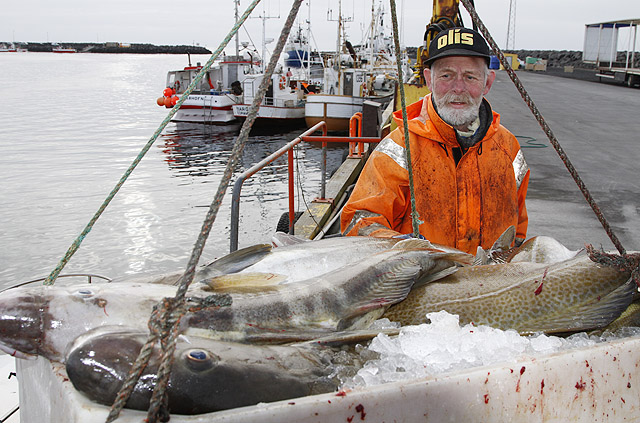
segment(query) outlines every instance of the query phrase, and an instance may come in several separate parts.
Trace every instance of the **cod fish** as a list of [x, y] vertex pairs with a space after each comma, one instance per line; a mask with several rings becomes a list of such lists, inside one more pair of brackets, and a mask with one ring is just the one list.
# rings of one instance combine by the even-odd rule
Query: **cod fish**
[[[192, 336], [180, 336], [176, 347], [170, 379], [167, 390], [169, 411], [173, 414], [193, 415], [251, 405], [261, 402], [271, 402], [336, 391], [340, 382], [335, 372], [337, 367], [355, 373], [361, 366], [358, 354], [316, 345], [261, 346], [224, 342]], [[147, 338], [145, 333], [118, 328], [105, 327], [88, 333], [76, 339], [67, 355], [65, 362], [66, 370], [70, 380], [76, 389], [91, 400], [104, 405], [112, 404]], [[147, 410], [151, 396], [157, 380], [157, 373], [161, 358], [161, 351], [156, 347], [126, 405], [130, 409]]]
[[444, 310], [450, 313], [459, 315], [461, 324], [473, 323], [479, 325], [487, 325], [504, 330], [514, 329], [523, 334], [540, 332], [551, 333], [563, 333], [601, 328], [613, 321], [629, 306], [637, 289], [628, 272], [623, 272], [596, 264], [585, 255], [580, 255], [571, 259], [552, 264], [527, 262], [509, 263], [461, 268], [454, 274], [435, 282], [414, 289], [404, 301], [391, 307], [383, 316], [404, 325], [411, 325], [424, 323], [426, 313]]
[[[348, 265], [356, 263], [374, 254], [391, 249], [433, 249], [459, 254], [462, 258], [464, 252], [432, 243], [426, 240], [403, 240], [391, 238], [357, 237], [335, 237], [311, 241], [282, 233], [276, 233], [273, 238], [275, 244], [280, 245], [277, 249], [268, 244], [258, 244], [235, 251], [197, 269], [193, 280], [207, 283], [224, 281], [219, 276], [234, 274], [244, 274], [245, 285], [262, 285], [261, 281], [269, 280], [268, 284], [283, 284], [305, 280], [331, 272]], [[148, 283], [179, 284], [183, 271], [170, 274], [155, 276], [130, 277], [114, 281]], [[225, 284], [239, 279], [230, 278]], [[472, 256], [468, 254], [468, 261], [472, 261]]]
[[[209, 307], [185, 315], [181, 320], [181, 333], [201, 332], [207, 337], [244, 342], [280, 343], [311, 339], [339, 330], [361, 329], [380, 316], [388, 306], [404, 299], [415, 282], [423, 283], [449, 274], [457, 269], [457, 254], [418, 250], [391, 249], [371, 256], [356, 263], [321, 276], [252, 293], [231, 293], [232, 305], [228, 307]], [[143, 331], [147, 331], [147, 323], [153, 307], [163, 298], [175, 296], [175, 287], [161, 284], [137, 284], [121, 282], [100, 285], [90, 284], [68, 287], [46, 286], [16, 288], [0, 293], [0, 349], [21, 358], [38, 355], [57, 361], [62, 360], [66, 347], [81, 334], [93, 328], [108, 325], [132, 326]], [[188, 297], [203, 298], [211, 294], [205, 285], [194, 284], [187, 293]]]

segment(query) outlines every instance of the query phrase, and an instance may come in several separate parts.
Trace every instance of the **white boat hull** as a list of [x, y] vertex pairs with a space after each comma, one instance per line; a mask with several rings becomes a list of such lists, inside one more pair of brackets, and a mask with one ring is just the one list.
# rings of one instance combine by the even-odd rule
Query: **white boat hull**
[[[275, 106], [261, 105], [258, 111], [257, 118], [259, 120], [270, 120], [279, 121], [300, 120], [305, 118], [305, 110], [304, 106], [293, 107], [279, 107]], [[250, 109], [251, 105], [247, 104], [233, 105], [233, 113], [235, 117], [243, 119], [247, 117]]]
[[348, 130], [350, 118], [356, 113], [362, 111], [362, 106], [365, 98], [358, 97], [324, 94], [308, 95], [305, 107], [305, 121], [307, 126], [310, 127], [324, 120], [327, 124], [327, 130], [332, 131], [344, 131]]
[[189, 95], [171, 121], [180, 122], [215, 124], [224, 124], [236, 121], [231, 107], [239, 101], [239, 97], [230, 94], [210, 95]]
[[[211, 422], [316, 422], [381, 421], [438, 423], [445, 421], [483, 422], [598, 421], [603, 422], [636, 421], [640, 413], [640, 337], [634, 337], [537, 357], [528, 357], [508, 364], [474, 368], [438, 376], [393, 383], [344, 392], [318, 395], [194, 416], [171, 416], [172, 423]], [[104, 422], [109, 408], [91, 402], [75, 391], [68, 379], [63, 365], [39, 358], [35, 361], [17, 360], [17, 370], [20, 377], [20, 406], [21, 422]], [[138, 411], [124, 410], [117, 422], [140, 422], [146, 414]]]

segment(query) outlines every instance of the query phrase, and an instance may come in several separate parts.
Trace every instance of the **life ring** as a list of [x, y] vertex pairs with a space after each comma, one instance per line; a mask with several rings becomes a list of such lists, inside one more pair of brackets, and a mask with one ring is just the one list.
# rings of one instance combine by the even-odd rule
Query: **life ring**
[[284, 76], [280, 76], [279, 81], [279, 87], [281, 90], [285, 89], [286, 85], [286, 77]]
[[181, 81], [177, 80], [174, 82], [174, 86], [173, 88], [175, 92], [178, 92], [180, 87], [180, 82]]

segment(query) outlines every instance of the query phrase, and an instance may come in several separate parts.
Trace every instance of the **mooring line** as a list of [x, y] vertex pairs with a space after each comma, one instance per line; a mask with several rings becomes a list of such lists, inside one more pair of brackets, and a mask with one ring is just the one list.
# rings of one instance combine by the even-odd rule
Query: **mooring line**
[[504, 55], [491, 36], [488, 30], [481, 20], [470, 0], [460, 0], [468, 11], [473, 21], [482, 33], [484, 37], [498, 57], [500, 62], [517, 88], [520, 94], [547, 136], [550, 142], [558, 154], [576, 183], [586, 200], [591, 207], [613, 244], [620, 254], [626, 254], [626, 251], [608, 223], [602, 212], [590, 193], [558, 141], [533, 101], [530, 97], [512, 68], [507, 61]]

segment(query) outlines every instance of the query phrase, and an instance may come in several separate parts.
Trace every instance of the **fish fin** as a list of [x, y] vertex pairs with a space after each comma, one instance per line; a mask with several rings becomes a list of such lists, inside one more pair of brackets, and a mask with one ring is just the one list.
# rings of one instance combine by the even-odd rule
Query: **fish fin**
[[[349, 309], [344, 312], [337, 326], [337, 330], [346, 330], [354, 328], [367, 327], [363, 324], [376, 314], [380, 315], [387, 307], [404, 300], [410, 291], [415, 281], [420, 277], [423, 270], [421, 265], [412, 260], [399, 257], [388, 261], [388, 270], [384, 273], [379, 275], [377, 283], [371, 285], [367, 291], [363, 293], [360, 298], [349, 305]], [[445, 257], [458, 255], [454, 253], [441, 253], [434, 253], [434, 260], [441, 260]], [[456, 267], [452, 263], [448, 267]]]
[[326, 336], [295, 344], [292, 345], [309, 346], [318, 346], [339, 347], [348, 344], [353, 344], [366, 342], [374, 338], [380, 334], [385, 334], [389, 336], [399, 335], [401, 328], [387, 328], [385, 329], [368, 329], [348, 331], [341, 331], [330, 334]]
[[268, 331], [248, 332], [244, 333], [244, 338], [239, 342], [251, 344], [277, 344], [300, 343], [324, 337], [331, 333], [327, 330], [314, 330], [306, 328], [287, 328], [286, 330], [280, 331]]
[[310, 240], [293, 235], [283, 232], [276, 232], [272, 238], [272, 242], [274, 246], [279, 247], [283, 246], [299, 244], [304, 243]]
[[510, 257], [514, 248], [512, 246], [515, 240], [516, 232], [515, 226], [511, 225], [505, 230], [493, 244], [489, 250], [485, 252], [487, 256], [487, 262], [483, 264], [499, 263], [498, 264], [507, 262], [509, 257]]
[[515, 226], [511, 225], [506, 229], [494, 243], [492, 247], [491, 246], [491, 251], [504, 251], [509, 250], [512, 246], [515, 240], [516, 232]]
[[639, 302], [636, 298], [624, 311], [621, 315], [603, 329], [602, 332], [606, 331], [614, 332], [624, 327], [636, 327], [640, 326], [640, 301]]
[[562, 310], [563, 314], [561, 317], [549, 315], [528, 323], [532, 330], [518, 330], [521, 332], [527, 332], [564, 333], [589, 330], [604, 327], [619, 317], [623, 311], [627, 309], [633, 300], [634, 292], [638, 288], [631, 278], [626, 283], [620, 286], [603, 297], [581, 305], [577, 307], [570, 307]]
[[336, 327], [337, 331], [345, 331], [349, 328], [364, 328], [368, 327], [376, 320], [382, 317], [383, 313], [386, 311], [386, 307], [380, 307], [382, 308], [377, 308], [367, 313], [349, 316], [344, 318], [339, 321]]
[[214, 261], [197, 270], [197, 275], [198, 279], [202, 279], [232, 273], [236, 273], [258, 262], [271, 252], [272, 246], [268, 244], [258, 244], [238, 250], [237, 250]]
[[460, 266], [469, 266], [473, 264], [474, 258], [471, 254], [466, 253], [459, 251], [461, 252], [437, 252], [433, 255], [440, 260], [449, 260]]
[[284, 275], [269, 273], [249, 272], [247, 273], [241, 273], [222, 275], [200, 281], [204, 285], [203, 290], [208, 291], [212, 291], [220, 293], [253, 293], [271, 291], [277, 291], [283, 287], [279, 284], [288, 278]]
[[486, 251], [480, 246], [477, 247], [477, 252], [474, 258], [473, 265], [472, 263], [473, 266], [486, 265], [490, 263], [490, 260], [488, 255]]
[[458, 270], [458, 267], [453, 266], [432, 274], [428, 274], [418, 279], [413, 285], [412, 289], [418, 288], [427, 284], [435, 281], [440, 280], [454, 273]]

